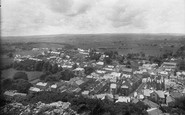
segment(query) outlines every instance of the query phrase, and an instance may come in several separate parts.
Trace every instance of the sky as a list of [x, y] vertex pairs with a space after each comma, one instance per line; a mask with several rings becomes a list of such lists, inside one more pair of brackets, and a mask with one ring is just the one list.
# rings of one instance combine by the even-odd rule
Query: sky
[[88, 34], [111, 33], [168, 33], [185, 34], [185, 0], [1, 0], [1, 32], [2, 36], [14, 36], [37, 35], [62, 34]]

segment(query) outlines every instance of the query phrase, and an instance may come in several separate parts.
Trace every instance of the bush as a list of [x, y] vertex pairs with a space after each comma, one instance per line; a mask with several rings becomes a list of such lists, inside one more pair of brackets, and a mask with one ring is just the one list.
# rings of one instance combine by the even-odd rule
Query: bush
[[110, 57], [106, 57], [105, 56], [104, 61], [106, 64], [111, 64], [112, 63], [112, 59]]
[[83, 72], [87, 75], [89, 75], [93, 72], [94, 72], [95, 69], [92, 67], [85, 67], [84, 70], [85, 68], [85, 72]]
[[40, 92], [28, 95], [26, 100], [24, 100], [30, 103], [34, 103], [33, 104], [38, 102], [40, 101], [44, 103], [50, 103], [54, 102], [59, 101], [67, 102], [68, 101], [69, 103], [70, 99], [74, 98], [74, 96], [65, 92], [64, 93], [60, 93], [49, 91], [44, 91]]
[[180, 70], [185, 70], [185, 60], [181, 60], [183, 61], [180, 61], [178, 65]]
[[24, 80], [28, 80], [28, 77], [26, 73], [24, 72], [18, 72], [14, 74], [13, 79], [14, 80], [23, 79]]
[[34, 65], [34, 70], [37, 71], [42, 71], [42, 70], [44, 63], [43, 61], [37, 61]]
[[58, 82], [60, 80], [58, 75], [49, 75], [45, 77], [45, 81], [48, 82]]
[[7, 79], [2, 80], [2, 88], [5, 90], [9, 90], [10, 89], [13, 82], [13, 80], [9, 78], [5, 78]]
[[67, 70], [62, 71], [61, 74], [60, 79], [67, 81], [68, 81], [72, 78], [76, 77], [72, 71], [67, 69]]
[[48, 71], [45, 72], [38, 78], [42, 81], [44, 81], [48, 75], [51, 75], [52, 73]]
[[17, 81], [16, 79], [12, 85], [12, 89], [16, 90], [21, 93], [28, 93], [29, 88], [33, 85], [26, 80], [22, 79], [17, 79]]
[[79, 113], [88, 112], [91, 114], [89, 115], [95, 115], [100, 114], [98, 115], [108, 114], [115, 115], [119, 114], [123, 115], [127, 114], [132, 115], [130, 114], [139, 115], [143, 115], [147, 114], [145, 110], [149, 107], [142, 102], [138, 102], [137, 104], [121, 102], [117, 103], [112, 102], [107, 99], [103, 100], [97, 99], [92, 99], [83, 97], [82, 95], [78, 96], [74, 96], [73, 94], [65, 92], [61, 93], [54, 92], [50, 91], [43, 91], [41, 92], [30, 94], [28, 94], [27, 99], [24, 100], [25, 103], [34, 104], [40, 101], [44, 103], [48, 103], [60, 101], [66, 102], [70, 102], [71, 104], [71, 108]]
[[54, 74], [58, 72], [58, 65], [55, 63], [52, 68], [52, 73]]

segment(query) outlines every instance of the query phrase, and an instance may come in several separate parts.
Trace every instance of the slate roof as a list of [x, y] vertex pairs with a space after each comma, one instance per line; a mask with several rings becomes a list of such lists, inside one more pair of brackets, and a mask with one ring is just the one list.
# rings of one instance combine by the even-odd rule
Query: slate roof
[[116, 88], [117, 85], [115, 84], [111, 84], [110, 88], [111, 87], [112, 88]]
[[182, 93], [176, 92], [170, 92], [170, 96], [172, 96], [174, 98], [180, 98], [182, 95]]
[[164, 93], [165, 95], [164, 91], [158, 90], [159, 91], [155, 91], [158, 95], [160, 98], [165, 98]]
[[145, 89], [144, 91], [143, 89], [143, 95], [149, 97], [151, 95], [149, 94], [153, 92], [153, 91], [149, 89]]
[[130, 97], [119, 96], [117, 101], [115, 102], [130, 102]]
[[147, 99], [144, 99], [143, 101], [144, 103], [152, 108], [158, 108], [159, 106], [159, 105]]
[[162, 114], [162, 111], [157, 108], [150, 108], [152, 109], [148, 109], [147, 111], [149, 115], [158, 115]]

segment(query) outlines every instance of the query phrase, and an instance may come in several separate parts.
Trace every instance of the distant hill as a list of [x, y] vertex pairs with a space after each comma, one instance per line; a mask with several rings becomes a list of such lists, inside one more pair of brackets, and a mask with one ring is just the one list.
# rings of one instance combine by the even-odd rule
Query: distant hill
[[13, 42], [57, 42], [64, 43], [79, 42], [84, 41], [89, 42], [94, 41], [101, 42], [106, 40], [107, 41], [113, 41], [128, 40], [126, 41], [135, 40], [184, 40], [185, 42], [185, 35], [177, 34], [59, 34], [57, 35], [44, 35], [26, 36], [12, 36], [2, 37], [2, 41], [7, 41], [11, 42], [13, 39]]

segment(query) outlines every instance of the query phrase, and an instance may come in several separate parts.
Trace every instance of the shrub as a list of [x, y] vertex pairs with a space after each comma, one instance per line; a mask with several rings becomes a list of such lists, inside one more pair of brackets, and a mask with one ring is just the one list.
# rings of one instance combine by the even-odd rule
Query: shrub
[[28, 80], [28, 77], [26, 73], [24, 72], [18, 72], [14, 74], [13, 79], [14, 80], [20, 79], [27, 80]]

